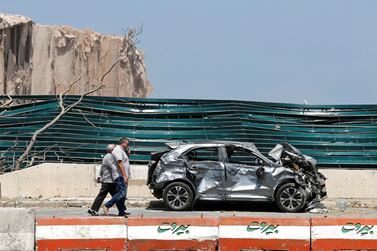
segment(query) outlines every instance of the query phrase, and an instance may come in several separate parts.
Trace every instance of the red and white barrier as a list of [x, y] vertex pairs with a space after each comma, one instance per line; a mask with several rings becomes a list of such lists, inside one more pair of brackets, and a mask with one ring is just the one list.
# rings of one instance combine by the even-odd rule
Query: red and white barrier
[[377, 219], [356, 218], [352, 219], [348, 218], [313, 218], [312, 221], [311, 235], [312, 241], [312, 250], [320, 251], [341, 250], [377, 250]]
[[136, 251], [159, 250], [176, 250], [216, 250], [218, 234], [218, 219], [211, 217], [202, 218], [198, 217], [193, 218], [184, 217], [180, 218], [130, 218], [128, 221], [128, 250]]
[[352, 219], [346, 218], [285, 218], [223, 217], [219, 218], [213, 217], [152, 218], [134, 217], [127, 219], [116, 217], [89, 217], [85, 218], [54, 218], [36, 219], [36, 250], [113, 250], [117, 251], [124, 250], [140, 251], [159, 250], [219, 250], [223, 251], [232, 250], [280, 250], [301, 251], [310, 250], [321, 251], [344, 250], [377, 250], [377, 219], [356, 218]]
[[126, 250], [127, 244], [127, 227], [125, 218], [93, 217], [91, 218], [54, 218], [38, 219], [36, 223], [36, 244], [37, 250], [54, 250], [77, 249], [98, 249], [119, 251], [122, 250]]
[[221, 217], [219, 225], [219, 249], [222, 251], [231, 250], [231, 251], [247, 249], [266, 250], [280, 250], [301, 251], [310, 250], [310, 219], [284, 218], [265, 218], [235, 217]]

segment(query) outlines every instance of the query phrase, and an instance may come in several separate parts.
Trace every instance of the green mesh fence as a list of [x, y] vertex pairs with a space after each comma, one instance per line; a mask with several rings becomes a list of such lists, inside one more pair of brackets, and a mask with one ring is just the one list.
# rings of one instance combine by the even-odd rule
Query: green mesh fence
[[[69, 112], [56, 124], [40, 135], [28, 159], [23, 163], [23, 167], [44, 162], [87, 163], [99, 163], [108, 143], [116, 143], [122, 135], [131, 138], [132, 163], [145, 163], [149, 161], [151, 152], [165, 149], [164, 143], [173, 140], [201, 141], [206, 140], [230, 140], [254, 142], [261, 152], [266, 153], [278, 142], [288, 142], [300, 149], [304, 153], [317, 159], [320, 167], [338, 167], [373, 168], [377, 166], [377, 105], [305, 105], [225, 100], [143, 99], [131, 98], [101, 97], [87, 97], [74, 109]], [[55, 117], [60, 112], [56, 96], [15, 96], [12, 107], [6, 110], [2, 109], [0, 113], [0, 167], [10, 171], [15, 159], [22, 154], [34, 131], [40, 128]], [[65, 100], [66, 106], [77, 100], [79, 96], [67, 96]], [[1, 97], [3, 102], [7, 97]]]

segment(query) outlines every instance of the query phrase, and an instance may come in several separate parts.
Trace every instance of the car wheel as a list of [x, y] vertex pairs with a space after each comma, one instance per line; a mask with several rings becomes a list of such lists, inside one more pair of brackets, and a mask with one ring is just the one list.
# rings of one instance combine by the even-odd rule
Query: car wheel
[[164, 203], [171, 209], [177, 211], [181, 211], [189, 209], [191, 207], [193, 200], [193, 192], [191, 188], [186, 184], [181, 182], [174, 182], [170, 184], [164, 189], [163, 197]]
[[275, 200], [277, 205], [280, 210], [287, 212], [296, 212], [300, 211], [304, 208], [306, 201], [306, 196], [304, 190], [304, 189], [293, 183], [288, 183], [286, 184], [281, 186], [277, 191]]

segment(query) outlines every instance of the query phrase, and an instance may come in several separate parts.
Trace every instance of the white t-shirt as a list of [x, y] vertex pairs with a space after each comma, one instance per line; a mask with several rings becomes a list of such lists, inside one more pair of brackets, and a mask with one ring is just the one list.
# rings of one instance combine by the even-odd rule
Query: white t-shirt
[[[113, 149], [112, 154], [117, 166], [118, 161], [121, 160], [125, 169], [126, 174], [130, 180], [130, 168], [129, 159], [127, 155], [120, 145], [118, 145]], [[118, 172], [121, 177], [122, 175], [119, 169], [118, 168]]]

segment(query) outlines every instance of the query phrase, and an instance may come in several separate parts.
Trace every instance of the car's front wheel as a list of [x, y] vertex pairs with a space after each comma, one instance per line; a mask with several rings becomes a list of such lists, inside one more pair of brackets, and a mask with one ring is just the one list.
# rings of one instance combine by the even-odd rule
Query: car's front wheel
[[182, 182], [174, 182], [166, 186], [163, 193], [163, 199], [166, 206], [173, 210], [180, 211], [186, 210], [190, 208], [192, 204], [193, 200], [193, 192], [191, 188], [186, 184]]
[[279, 209], [286, 212], [297, 212], [302, 211], [304, 207], [306, 202], [306, 196], [304, 190], [304, 189], [293, 183], [288, 183], [283, 185], [278, 189], [278, 190], [276, 194], [276, 203]]

